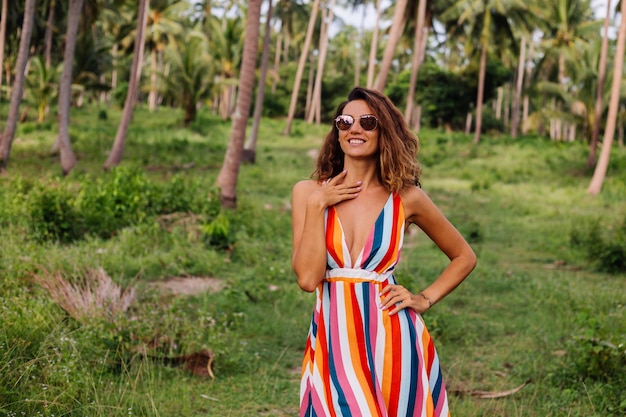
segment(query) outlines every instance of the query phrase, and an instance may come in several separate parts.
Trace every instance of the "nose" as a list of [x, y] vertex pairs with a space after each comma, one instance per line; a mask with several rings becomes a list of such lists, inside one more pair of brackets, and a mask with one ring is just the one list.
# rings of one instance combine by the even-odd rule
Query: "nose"
[[361, 131], [363, 130], [360, 124], [360, 119], [358, 118], [356, 118], [353, 123], [351, 127], [350, 126], [350, 131]]

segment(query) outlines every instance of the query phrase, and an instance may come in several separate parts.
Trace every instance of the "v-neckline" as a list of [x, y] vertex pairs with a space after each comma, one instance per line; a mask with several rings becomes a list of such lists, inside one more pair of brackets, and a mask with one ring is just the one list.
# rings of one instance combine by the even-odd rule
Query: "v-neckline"
[[341, 231], [341, 236], [342, 242], [347, 252], [344, 256], [344, 263], [346, 267], [356, 267], [356, 261], [362, 264], [362, 257], [368, 242], [371, 235], [375, 229], [378, 222], [382, 215], [384, 217], [385, 209], [393, 195], [394, 194], [390, 193], [381, 208], [373, 223], [369, 228], [365, 241], [361, 249], [357, 254], [357, 257], [353, 260], [352, 258], [351, 247], [349, 247], [347, 243], [346, 236], [340, 216], [338, 210], [333, 206], [338, 224]]

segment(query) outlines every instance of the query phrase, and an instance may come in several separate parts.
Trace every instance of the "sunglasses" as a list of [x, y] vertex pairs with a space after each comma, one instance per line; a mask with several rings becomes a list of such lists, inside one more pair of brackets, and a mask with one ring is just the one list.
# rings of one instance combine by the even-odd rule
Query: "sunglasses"
[[[368, 114], [359, 117], [359, 123], [362, 129], [366, 131], [371, 131], [376, 129], [378, 122], [377, 118], [374, 115]], [[339, 115], [335, 120], [335, 124], [338, 129], [342, 131], [349, 130], [353, 125], [355, 121], [353, 116], [344, 114], [345, 115]]]

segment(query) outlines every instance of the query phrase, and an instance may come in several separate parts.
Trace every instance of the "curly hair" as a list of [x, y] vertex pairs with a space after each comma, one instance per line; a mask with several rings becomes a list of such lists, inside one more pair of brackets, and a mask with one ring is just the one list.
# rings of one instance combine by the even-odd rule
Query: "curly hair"
[[[379, 157], [377, 162], [379, 180], [389, 191], [398, 192], [407, 186], [414, 185], [420, 186], [421, 169], [417, 161], [417, 156], [419, 149], [419, 140], [415, 133], [411, 131], [402, 114], [388, 97], [377, 91], [356, 86], [349, 94], [347, 100], [340, 104], [335, 114], [335, 118], [341, 114], [348, 103], [355, 100], [364, 100], [378, 119], [379, 139]], [[321, 147], [316, 166], [311, 178], [320, 181], [336, 176], [343, 170], [344, 156], [338, 138], [340, 133], [332, 120], [333, 124]]]

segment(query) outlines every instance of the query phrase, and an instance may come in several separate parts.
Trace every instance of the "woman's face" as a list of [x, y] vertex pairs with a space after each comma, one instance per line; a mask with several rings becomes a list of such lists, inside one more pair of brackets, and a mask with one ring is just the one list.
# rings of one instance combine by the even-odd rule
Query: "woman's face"
[[358, 158], [370, 157], [378, 154], [379, 148], [379, 130], [378, 121], [370, 108], [364, 100], [354, 100], [346, 104], [341, 115], [337, 119], [335, 123], [339, 131], [339, 140], [341, 148], [346, 156]]

